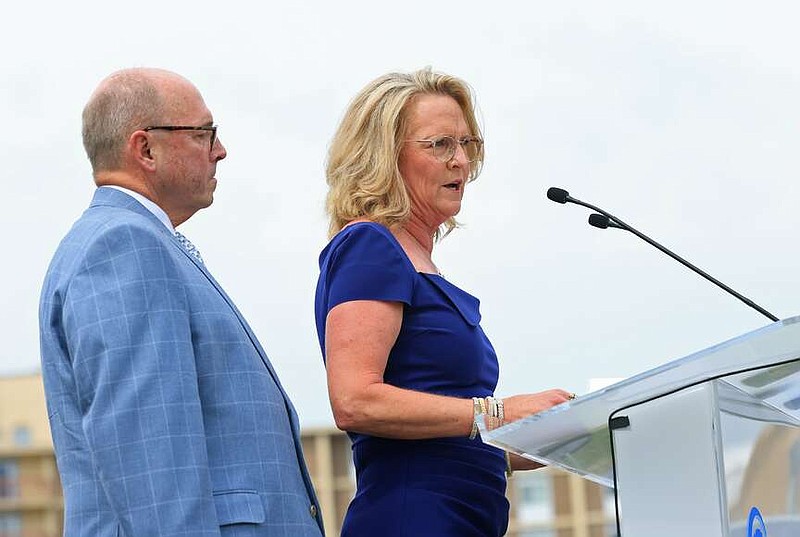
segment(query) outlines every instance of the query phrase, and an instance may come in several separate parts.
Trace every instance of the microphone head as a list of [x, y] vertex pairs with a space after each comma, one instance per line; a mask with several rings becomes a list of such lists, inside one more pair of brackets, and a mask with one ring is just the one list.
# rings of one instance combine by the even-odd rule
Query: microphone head
[[564, 204], [568, 201], [569, 197], [569, 193], [565, 190], [557, 187], [550, 187], [547, 191], [547, 197], [552, 201], [559, 203]]
[[593, 226], [598, 228], [605, 229], [609, 227], [610, 223], [609, 218], [605, 215], [594, 213], [589, 216], [588, 220], [589, 224]]

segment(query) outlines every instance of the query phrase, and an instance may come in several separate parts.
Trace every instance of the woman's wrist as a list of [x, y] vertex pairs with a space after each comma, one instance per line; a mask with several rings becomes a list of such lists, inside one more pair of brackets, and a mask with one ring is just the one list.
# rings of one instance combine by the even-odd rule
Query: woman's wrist
[[505, 418], [504, 400], [491, 396], [485, 397], [472, 397], [472, 427], [468, 438], [472, 440], [476, 438], [479, 432], [478, 421], [482, 415], [492, 419], [495, 425], [503, 425]]

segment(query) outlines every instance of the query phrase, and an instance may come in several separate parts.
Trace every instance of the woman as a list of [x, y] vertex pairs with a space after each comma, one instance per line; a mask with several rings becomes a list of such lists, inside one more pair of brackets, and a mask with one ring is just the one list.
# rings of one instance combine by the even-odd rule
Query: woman
[[509, 508], [505, 496], [506, 470], [534, 468], [535, 464], [482, 443], [476, 436], [475, 412], [484, 412], [513, 420], [566, 401], [572, 395], [560, 389], [498, 400], [492, 398], [499, 374], [495, 352], [480, 326], [479, 301], [443, 277], [431, 257], [434, 241], [453, 230], [466, 184], [477, 177], [483, 161], [483, 146], [468, 86], [458, 79], [426, 69], [409, 74], [390, 73], [368, 84], [350, 105], [331, 144], [327, 172], [331, 241], [320, 256], [321, 271], [316, 294], [316, 324], [326, 364], [330, 400], [337, 426], [351, 435], [358, 490], [345, 518], [342, 536], [499, 536], [506, 532]]

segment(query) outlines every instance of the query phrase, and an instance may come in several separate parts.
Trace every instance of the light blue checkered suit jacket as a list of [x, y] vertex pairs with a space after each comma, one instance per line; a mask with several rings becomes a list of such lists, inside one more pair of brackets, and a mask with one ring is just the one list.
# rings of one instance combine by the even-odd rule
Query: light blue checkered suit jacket
[[212, 276], [184, 250], [159, 220], [127, 194], [110, 188], [98, 188], [91, 204], [60, 244], [44, 281], [40, 310], [42, 368], [50, 424], [64, 493], [66, 537], [259, 536], [318, 537], [323, 533], [315, 495], [303, 458], [297, 416], [265, 353], [242, 316]]

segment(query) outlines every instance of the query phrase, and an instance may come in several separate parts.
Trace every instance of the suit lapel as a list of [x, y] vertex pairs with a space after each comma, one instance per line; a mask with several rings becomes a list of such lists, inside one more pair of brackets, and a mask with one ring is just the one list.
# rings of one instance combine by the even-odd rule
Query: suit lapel
[[290, 421], [295, 432], [299, 434], [299, 424], [295, 410], [264, 350], [261, 346], [248, 324], [233, 302], [220, 285], [213, 277], [204, 265], [195, 258], [183, 247], [158, 218], [132, 197], [116, 189], [99, 187], [96, 191], [89, 207], [102, 206], [111, 206], [130, 210], [149, 219], [158, 231], [164, 234], [180, 252], [196, 266], [204, 276], [215, 288], [235, 314], [257, 352], [262, 362], [270, 374], [282, 395], [289, 413]]

